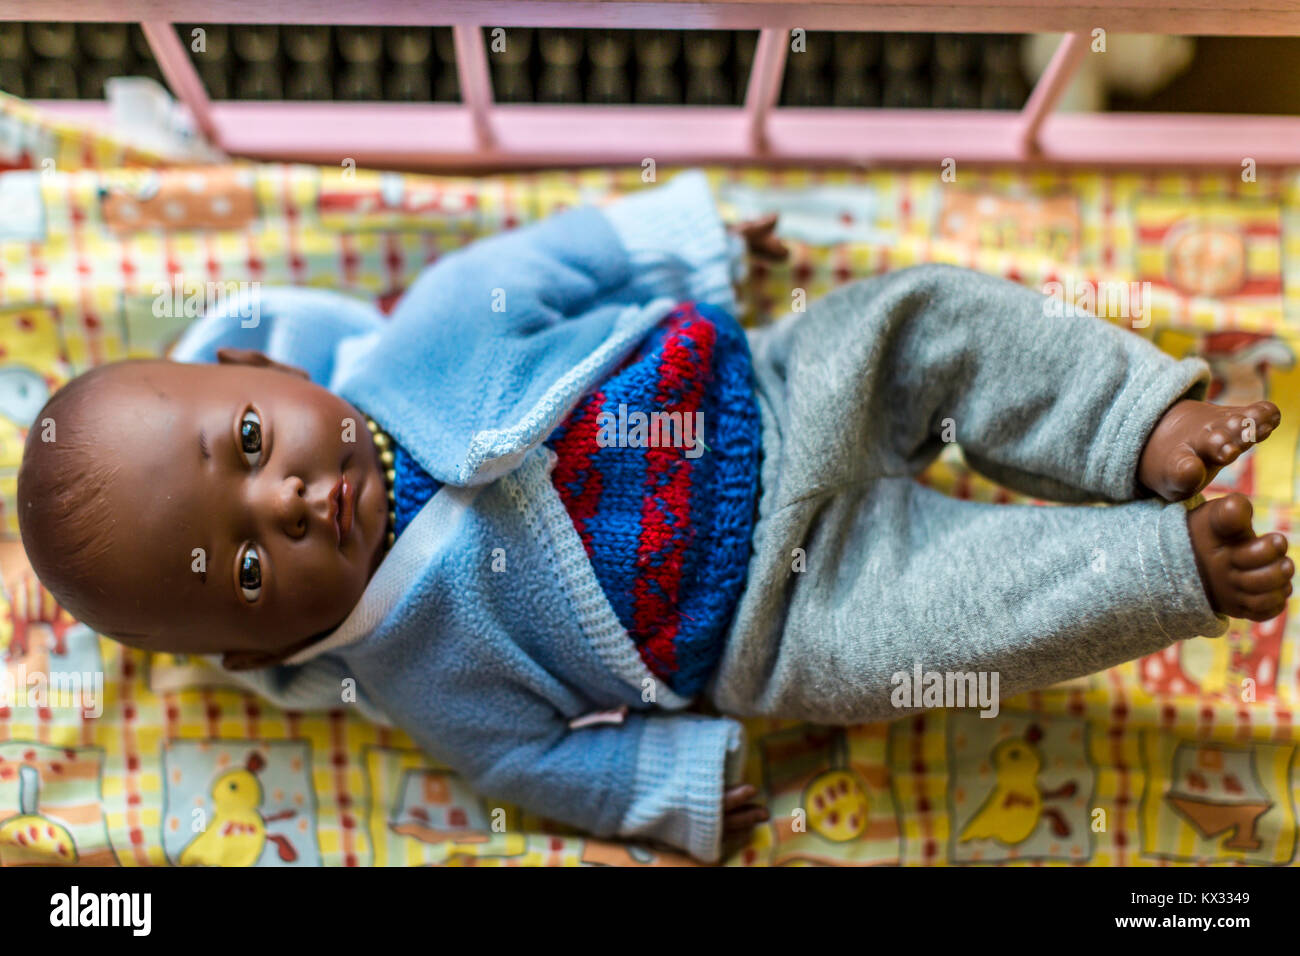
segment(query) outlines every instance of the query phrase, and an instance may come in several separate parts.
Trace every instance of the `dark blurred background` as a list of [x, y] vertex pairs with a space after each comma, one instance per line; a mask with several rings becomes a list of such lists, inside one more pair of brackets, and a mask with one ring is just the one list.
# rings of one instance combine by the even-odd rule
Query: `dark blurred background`
[[[459, 97], [450, 28], [185, 24], [176, 27], [213, 99], [454, 101]], [[758, 34], [753, 31], [570, 30], [510, 28], [498, 33], [484, 29], [497, 102], [734, 105], [741, 104]], [[802, 51], [789, 54], [780, 103], [794, 107], [1020, 108], [1032, 83], [1022, 36], [995, 34], [889, 34], [809, 32]], [[1189, 63], [1143, 96], [1119, 91], [1108, 97], [1112, 109], [1300, 114], [1300, 38], [1197, 38]], [[85, 24], [0, 22], [0, 90], [30, 98], [101, 98], [107, 77], [138, 74], [162, 79], [140, 29], [134, 24]]]

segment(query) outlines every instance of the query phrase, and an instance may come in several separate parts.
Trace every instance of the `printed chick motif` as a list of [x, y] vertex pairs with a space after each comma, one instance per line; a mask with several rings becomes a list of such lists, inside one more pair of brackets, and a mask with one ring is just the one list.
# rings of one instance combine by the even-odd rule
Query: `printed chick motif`
[[1053, 791], [1041, 791], [1037, 778], [1042, 766], [1042, 760], [1036, 745], [1043, 735], [1037, 725], [1032, 725], [1024, 736], [1004, 740], [995, 746], [992, 756], [996, 779], [993, 789], [962, 831], [959, 842], [981, 839], [994, 839], [1006, 845], [1016, 845], [1027, 839], [1034, 831], [1043, 817], [1050, 819], [1053, 833], [1059, 837], [1067, 837], [1072, 830], [1057, 809], [1044, 807], [1044, 799], [1067, 798], [1074, 795], [1077, 786], [1071, 780]]
[[25, 765], [19, 768], [20, 804], [19, 814], [0, 823], [0, 867], [27, 864], [76, 863], [78, 858], [75, 841], [66, 827], [38, 811], [40, 783], [38, 771], [34, 767]]
[[266, 822], [293, 817], [297, 811], [288, 810], [266, 817], [259, 810], [263, 797], [261, 784], [256, 775], [265, 765], [263, 758], [256, 751], [250, 755], [244, 768], [228, 771], [218, 777], [212, 787], [213, 818], [209, 826], [184, 848], [178, 862], [183, 866], [203, 865], [210, 866], [244, 867], [254, 865], [260, 859], [267, 840], [276, 844], [281, 861], [292, 863], [297, 859], [297, 852], [284, 836], [266, 833]]

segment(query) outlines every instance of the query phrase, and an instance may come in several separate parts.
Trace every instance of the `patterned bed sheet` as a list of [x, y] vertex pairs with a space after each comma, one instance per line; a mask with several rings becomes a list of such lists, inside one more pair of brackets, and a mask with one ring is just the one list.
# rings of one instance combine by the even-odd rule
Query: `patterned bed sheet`
[[[124, 649], [71, 620], [35, 582], [17, 539], [12, 497], [25, 429], [51, 390], [84, 368], [127, 356], [164, 354], [212, 290], [252, 282], [332, 287], [390, 306], [426, 262], [479, 236], [644, 185], [644, 169], [564, 171], [467, 179], [274, 164], [179, 167], [52, 121], [8, 96], [0, 110], [0, 236], [0, 864], [167, 865], [686, 865], [673, 853], [588, 838], [478, 794], [415, 749], [407, 737], [346, 710], [322, 714], [284, 712], [228, 686], [196, 662]], [[941, 709], [895, 722], [844, 728], [751, 719], [747, 770], [773, 814], [728, 865], [1034, 864], [1043, 865], [1293, 864], [1296, 856], [1298, 637], [1294, 602], [1284, 617], [1264, 624], [1237, 623], [1223, 640], [1195, 639], [1136, 662], [1005, 703], [995, 719]], [[1203, 354], [1214, 367], [1216, 397], [1237, 403], [1267, 396], [1284, 408], [1283, 431], [1220, 476], [1216, 489], [1249, 492], [1265, 527], [1288, 531], [1295, 517], [1300, 448], [1300, 175], [959, 169], [954, 177], [935, 170], [707, 170], [726, 212], [779, 208], [794, 254], [784, 266], [754, 268], [741, 294], [745, 322], [761, 323], [844, 282], [927, 260], [967, 264], [1088, 305], [1176, 355]], [[929, 470], [924, 480], [954, 495], [1004, 502], [1015, 498], [970, 472], [954, 451]]]

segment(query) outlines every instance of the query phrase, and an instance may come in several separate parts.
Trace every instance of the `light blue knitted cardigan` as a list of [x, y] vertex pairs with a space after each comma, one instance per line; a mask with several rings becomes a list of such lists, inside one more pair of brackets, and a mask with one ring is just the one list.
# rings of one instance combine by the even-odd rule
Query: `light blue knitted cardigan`
[[[595, 833], [662, 840], [707, 861], [720, 856], [722, 795], [730, 756], [733, 768], [741, 746], [741, 726], [730, 719], [666, 713], [687, 704], [648, 672], [604, 595], [549, 474], [553, 456], [541, 443], [586, 393], [626, 357], [675, 303], [692, 299], [735, 311], [731, 284], [741, 267], [738, 242], [725, 232], [703, 174], [693, 171], [598, 209], [584, 206], [456, 251], [425, 269], [386, 321], [367, 304], [334, 293], [304, 289], [261, 290], [257, 326], [244, 328], [245, 303], [236, 302], [194, 324], [172, 355], [182, 361], [212, 361], [219, 346], [252, 347], [299, 367], [375, 419], [443, 486], [390, 550], [358, 607], [340, 629], [281, 667], [241, 675], [243, 682], [282, 706], [299, 709], [338, 708], [355, 682], [358, 706], [403, 728], [428, 752], [466, 776], [479, 791]], [[629, 707], [621, 722], [571, 727], [584, 714]]]

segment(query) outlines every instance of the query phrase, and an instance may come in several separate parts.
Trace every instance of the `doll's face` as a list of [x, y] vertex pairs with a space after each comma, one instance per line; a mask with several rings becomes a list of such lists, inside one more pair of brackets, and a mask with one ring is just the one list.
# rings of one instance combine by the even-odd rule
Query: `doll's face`
[[108, 377], [95, 397], [95, 445], [86, 453], [108, 457], [117, 470], [104, 498], [113, 515], [110, 544], [93, 586], [107, 588], [123, 633], [143, 635], [140, 645], [179, 652], [225, 653], [227, 666], [244, 667], [271, 664], [339, 625], [357, 603], [382, 557], [387, 517], [387, 499], [377, 453], [363, 416], [346, 401], [292, 372], [243, 364], [184, 364], [160, 361], [133, 364]]

